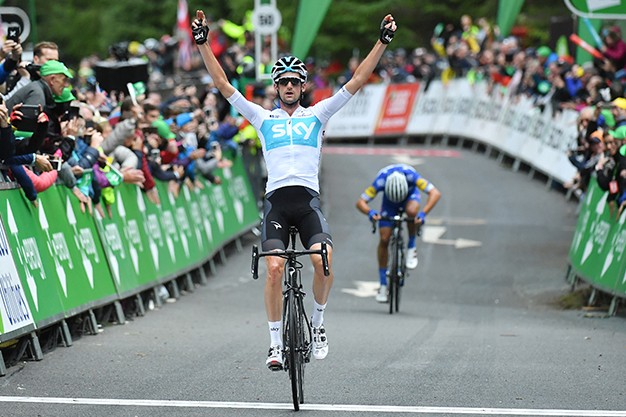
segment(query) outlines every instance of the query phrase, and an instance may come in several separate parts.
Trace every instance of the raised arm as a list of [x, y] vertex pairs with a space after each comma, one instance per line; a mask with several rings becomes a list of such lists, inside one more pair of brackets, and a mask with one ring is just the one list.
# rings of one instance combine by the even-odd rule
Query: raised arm
[[224, 71], [219, 62], [213, 53], [208, 42], [207, 43], [209, 29], [203, 10], [196, 10], [196, 18], [192, 23], [192, 31], [194, 38], [202, 57], [208, 72], [212, 79], [214, 84], [225, 98], [229, 98], [236, 90], [230, 83]]
[[388, 14], [381, 23], [380, 30], [380, 38], [366, 57], [357, 68], [351, 79], [345, 84], [346, 91], [354, 95], [367, 81], [376, 67], [386, 48], [393, 38], [397, 29], [397, 26], [392, 15]]

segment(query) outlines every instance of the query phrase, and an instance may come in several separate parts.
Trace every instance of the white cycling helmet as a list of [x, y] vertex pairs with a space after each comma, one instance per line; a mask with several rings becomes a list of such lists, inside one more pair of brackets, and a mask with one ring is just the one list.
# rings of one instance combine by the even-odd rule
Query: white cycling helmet
[[408, 183], [404, 174], [398, 171], [394, 171], [386, 178], [385, 187], [385, 195], [391, 202], [395, 203], [399, 203], [405, 200], [408, 194]]
[[294, 56], [286, 56], [279, 59], [274, 65], [271, 72], [272, 80], [276, 83], [280, 75], [287, 72], [294, 72], [300, 75], [302, 82], [306, 82], [308, 73], [307, 74], [306, 66], [301, 60]]

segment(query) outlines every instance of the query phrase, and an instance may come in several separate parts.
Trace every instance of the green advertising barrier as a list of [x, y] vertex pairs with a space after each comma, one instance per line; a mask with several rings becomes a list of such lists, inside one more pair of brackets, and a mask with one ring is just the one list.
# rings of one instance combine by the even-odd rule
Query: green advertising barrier
[[[83, 213], [75, 196], [64, 186], [54, 186], [38, 195], [38, 207], [27, 200], [20, 189], [4, 190], [0, 192], [0, 213], [6, 234], [6, 241], [12, 255], [19, 280], [35, 326], [41, 328], [88, 309], [118, 300], [177, 277], [201, 265], [212, 257], [223, 245], [259, 224], [260, 216], [243, 163], [239, 157], [232, 167], [216, 172], [222, 179], [222, 185], [213, 185], [199, 177], [204, 187], [182, 187], [177, 197], [168, 191], [167, 184], [158, 182], [156, 186], [160, 199], [159, 205], [150, 201], [139, 187], [123, 184], [115, 188], [115, 201], [111, 208], [111, 216]], [[21, 287], [12, 282], [7, 288]]]
[[52, 255], [62, 292], [59, 293], [63, 304], [66, 316], [71, 316], [92, 307], [105, 304], [117, 299], [116, 291], [94, 220], [91, 214], [82, 212], [79, 200], [65, 186], [55, 186], [40, 195], [39, 215], [40, 225], [45, 234], [49, 236]]
[[38, 208], [29, 202], [20, 189], [1, 191], [0, 210], [18, 271], [22, 281], [27, 299], [37, 327], [42, 327], [89, 308], [99, 303], [105, 303], [116, 298], [115, 289], [112, 285], [107, 263], [90, 214], [81, 212], [78, 200], [64, 187], [54, 186], [38, 195]]
[[[96, 216], [98, 228], [105, 250], [116, 288], [120, 298], [124, 298], [157, 284], [157, 269], [160, 265], [160, 252], [154, 250], [157, 243], [152, 238], [155, 234], [154, 218], [149, 216], [148, 207], [155, 204], [147, 200], [143, 191], [135, 185], [123, 184], [115, 188], [115, 200], [112, 206], [112, 216]], [[157, 218], [160, 226], [168, 222], [173, 222], [172, 218], [165, 213], [158, 213]], [[151, 234], [147, 234], [147, 230], [151, 230]]]
[[590, 183], [581, 210], [572, 244], [569, 252], [569, 256], [572, 272], [595, 287], [610, 294], [622, 297], [626, 295], [626, 257], [624, 253], [626, 249], [626, 213], [622, 214], [619, 219], [615, 219], [615, 213], [611, 216], [608, 204], [606, 200], [607, 193], [599, 188], [594, 177]]
[[232, 168], [223, 172], [225, 181], [227, 185], [225, 196], [227, 204], [232, 210], [225, 218], [225, 229], [228, 233], [228, 238], [232, 238], [243, 230], [247, 230], [260, 222], [260, 215], [249, 179], [248, 177], [241, 156], [236, 161]]
[[111, 218], [97, 216], [97, 223], [118, 293], [123, 298], [180, 275], [204, 263], [225, 243], [259, 223], [259, 214], [242, 161], [238, 157], [231, 168], [216, 172], [224, 181], [219, 185], [212, 185], [199, 176], [203, 188], [182, 186], [177, 196], [170, 192], [166, 183], [157, 182], [156, 186], [160, 202], [159, 206], [149, 200], [141, 189], [135, 186], [123, 184], [115, 188], [116, 201], [113, 206]]

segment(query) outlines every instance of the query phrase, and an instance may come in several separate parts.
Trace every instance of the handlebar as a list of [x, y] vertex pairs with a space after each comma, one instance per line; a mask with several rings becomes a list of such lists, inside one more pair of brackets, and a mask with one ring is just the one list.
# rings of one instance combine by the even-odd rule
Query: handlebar
[[[390, 221], [395, 224], [404, 223], [410, 224], [415, 222], [416, 217], [406, 217], [399, 215], [393, 216], [382, 216], [377, 220], [372, 219], [372, 233], [376, 233], [377, 223], [380, 221]], [[421, 233], [421, 229], [422, 223], [416, 223], [418, 237]]]
[[296, 258], [301, 256], [314, 254], [321, 255], [324, 273], [325, 277], [330, 275], [328, 259], [328, 250], [326, 241], [321, 243], [321, 248], [316, 250], [295, 250], [290, 248], [285, 250], [279, 251], [260, 252], [257, 245], [253, 245], [252, 252], [252, 260], [251, 271], [253, 279], [258, 279], [258, 264], [259, 258], [269, 256], [277, 256], [287, 260]]

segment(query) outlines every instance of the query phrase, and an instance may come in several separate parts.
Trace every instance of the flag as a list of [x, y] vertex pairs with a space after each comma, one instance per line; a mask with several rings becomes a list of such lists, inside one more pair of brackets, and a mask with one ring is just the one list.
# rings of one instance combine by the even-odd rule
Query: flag
[[192, 34], [188, 11], [187, 0], [178, 0], [177, 17], [177, 35], [179, 43], [178, 58], [178, 67], [188, 71], [191, 69], [192, 61], [191, 63], [192, 51]]

